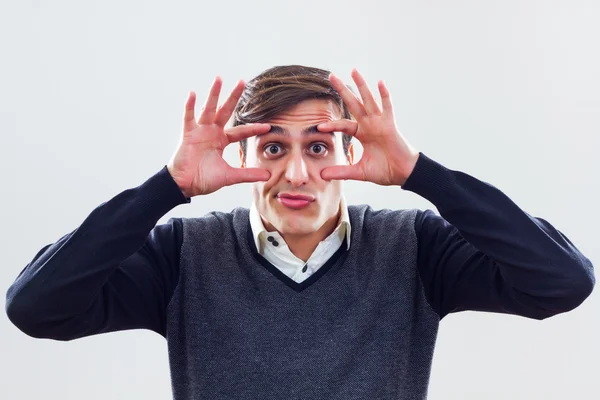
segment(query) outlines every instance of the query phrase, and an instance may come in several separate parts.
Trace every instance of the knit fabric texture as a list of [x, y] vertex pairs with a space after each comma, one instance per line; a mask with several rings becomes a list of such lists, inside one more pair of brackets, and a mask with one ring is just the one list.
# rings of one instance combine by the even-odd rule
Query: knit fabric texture
[[258, 254], [253, 246], [248, 208], [237, 208], [228, 213], [214, 212], [198, 218], [183, 218], [183, 238], [181, 250], [179, 282], [167, 309], [167, 332], [169, 359], [174, 399], [328, 399], [426, 399], [439, 318], [427, 302], [417, 267], [417, 239], [414, 226], [417, 210], [373, 210], [369, 205], [350, 205], [349, 210], [352, 230], [350, 250], [343, 244], [334, 256], [311, 277], [299, 284], [281, 273]]

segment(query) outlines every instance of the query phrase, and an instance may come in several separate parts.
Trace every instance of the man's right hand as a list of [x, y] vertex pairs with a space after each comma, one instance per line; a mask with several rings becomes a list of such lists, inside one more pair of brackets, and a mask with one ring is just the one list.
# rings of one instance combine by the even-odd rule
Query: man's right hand
[[255, 168], [233, 168], [222, 157], [224, 148], [230, 144], [255, 135], [268, 132], [270, 128], [270, 124], [248, 124], [226, 129], [224, 128], [232, 114], [245, 87], [245, 82], [239, 81], [226, 101], [221, 107], [217, 108], [219, 95], [223, 83], [219, 76], [214, 81], [204, 107], [198, 121], [195, 120], [194, 112], [196, 96], [192, 90], [189, 94], [185, 108], [183, 133], [176, 151], [173, 155], [167, 166], [169, 172], [185, 196], [189, 198], [199, 195], [211, 193], [225, 186], [247, 182], [267, 181], [270, 177], [270, 173], [267, 169]]

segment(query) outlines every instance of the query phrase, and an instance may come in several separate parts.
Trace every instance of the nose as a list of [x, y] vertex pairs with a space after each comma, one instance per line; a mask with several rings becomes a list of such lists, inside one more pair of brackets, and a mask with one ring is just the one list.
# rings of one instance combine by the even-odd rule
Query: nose
[[286, 167], [285, 178], [292, 186], [297, 187], [307, 183], [308, 179], [308, 174], [307, 167], [305, 161], [301, 152], [294, 152], [294, 154], [291, 154], [288, 160]]

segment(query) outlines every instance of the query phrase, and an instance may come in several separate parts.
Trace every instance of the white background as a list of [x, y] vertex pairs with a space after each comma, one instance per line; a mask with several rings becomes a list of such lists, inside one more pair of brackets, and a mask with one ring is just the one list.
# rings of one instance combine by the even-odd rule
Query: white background
[[[301, 64], [330, 69], [351, 84], [350, 69], [357, 66], [374, 91], [377, 80], [384, 78], [392, 94], [399, 128], [412, 146], [451, 169], [460, 170], [496, 186], [530, 214], [547, 219], [596, 264], [600, 257], [598, 242], [600, 95], [600, 6], [595, 1], [301, 1], [34, 1], [0, 2], [0, 114], [1, 242], [0, 287], [3, 293], [40, 248], [76, 228], [96, 206], [128, 188], [137, 186], [164, 166], [177, 146], [187, 93], [194, 89], [201, 104], [215, 75], [223, 76], [226, 94], [240, 77], [247, 80], [273, 65]], [[597, 397], [600, 386], [600, 296], [597, 289], [577, 310], [542, 321], [488, 313], [465, 312], [448, 316], [441, 322], [429, 389], [429, 399], [585, 399]], [[166, 341], [150, 331], [137, 330], [99, 335], [68, 342], [34, 339], [20, 332], [0, 313], [0, 399], [171, 399]], [[367, 183], [346, 182], [345, 191], [349, 204], [369, 203], [376, 208], [434, 208], [432, 204], [413, 193]], [[198, 216], [213, 210], [228, 211], [237, 206], [249, 206], [249, 185], [229, 187], [171, 210], [159, 223], [173, 216]], [[229, 146], [226, 161], [238, 166], [237, 147]]]

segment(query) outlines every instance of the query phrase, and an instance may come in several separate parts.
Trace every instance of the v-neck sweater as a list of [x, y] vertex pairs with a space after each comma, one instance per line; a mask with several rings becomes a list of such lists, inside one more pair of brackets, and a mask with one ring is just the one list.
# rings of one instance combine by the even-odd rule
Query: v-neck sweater
[[[343, 244], [349, 249], [351, 242], [350, 238], [351, 228], [345, 196], [341, 195], [338, 219], [338, 225], [327, 237], [320, 241], [308, 259], [304, 261], [298, 257], [292, 252], [283, 236], [277, 230], [267, 231], [263, 223], [262, 218], [255, 202], [250, 206], [249, 217], [253, 240], [258, 253], [274, 266], [287, 276], [297, 282], [302, 282], [313, 274], [329, 260]], [[289, 212], [299, 212], [294, 210]]]

